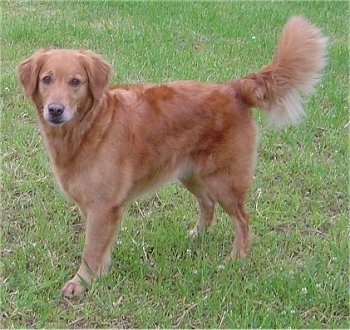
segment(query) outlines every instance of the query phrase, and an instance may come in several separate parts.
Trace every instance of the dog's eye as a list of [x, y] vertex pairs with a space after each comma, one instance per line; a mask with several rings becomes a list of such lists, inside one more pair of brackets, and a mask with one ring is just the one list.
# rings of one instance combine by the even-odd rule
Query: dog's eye
[[76, 87], [80, 85], [80, 80], [76, 78], [72, 78], [74, 79], [71, 79], [69, 83], [72, 87]]
[[43, 84], [48, 85], [52, 82], [52, 78], [49, 76], [44, 76], [42, 79]]

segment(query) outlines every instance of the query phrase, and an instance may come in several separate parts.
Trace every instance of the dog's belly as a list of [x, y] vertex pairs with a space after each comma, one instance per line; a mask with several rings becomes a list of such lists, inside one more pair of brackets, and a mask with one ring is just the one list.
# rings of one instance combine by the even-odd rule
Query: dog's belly
[[148, 193], [152, 193], [165, 183], [178, 180], [189, 177], [194, 175], [195, 167], [193, 163], [190, 159], [185, 159], [176, 163], [167, 162], [167, 164], [149, 169], [149, 170], [144, 172], [144, 175], [138, 176], [133, 183], [128, 194], [127, 201], [131, 201], [136, 199], [136, 198]]

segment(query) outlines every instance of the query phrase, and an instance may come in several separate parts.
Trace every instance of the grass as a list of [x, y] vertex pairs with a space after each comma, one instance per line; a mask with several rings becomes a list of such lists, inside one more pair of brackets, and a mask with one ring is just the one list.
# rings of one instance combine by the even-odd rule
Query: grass
[[[347, 2], [200, 2], [22, 1], [1, 1], [1, 153], [2, 164], [1, 187], [1, 323], [6, 328], [237, 328], [349, 328], [349, 247], [348, 242], [349, 188], [349, 133], [348, 98], [349, 69], [348, 34], [349, 6]], [[303, 14], [319, 26], [329, 38], [329, 63], [315, 95], [309, 99], [306, 107], [308, 115], [300, 125], [280, 131], [268, 130], [257, 111], [257, 120], [262, 128], [256, 174], [248, 202], [253, 230], [255, 234], [251, 254], [246, 261], [225, 263], [233, 239], [230, 220], [218, 209], [218, 222], [211, 232], [194, 241], [185, 238], [186, 231], [195, 223], [196, 205], [192, 196], [175, 184], [166, 185], [156, 193], [132, 204], [124, 218], [123, 229], [116, 243], [111, 270], [106, 277], [93, 283], [84, 296], [71, 300], [61, 299], [60, 287], [77, 270], [83, 245], [84, 221], [74, 206], [64, 199], [55, 185], [39, 135], [33, 105], [24, 98], [14, 73], [17, 63], [30, 55], [33, 50], [48, 46], [93, 49], [114, 65], [113, 82], [164, 81], [178, 79], [196, 79], [204, 81], [223, 81], [258, 69], [271, 59], [277, 36], [287, 18], [295, 14]]]

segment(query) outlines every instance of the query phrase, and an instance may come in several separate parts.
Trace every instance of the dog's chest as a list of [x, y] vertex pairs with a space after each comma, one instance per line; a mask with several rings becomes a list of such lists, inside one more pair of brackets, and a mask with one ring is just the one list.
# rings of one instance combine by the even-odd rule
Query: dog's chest
[[57, 180], [63, 192], [74, 202], [84, 209], [88, 205], [92, 203], [97, 203], [102, 201], [108, 203], [108, 201], [113, 202], [120, 202], [124, 200], [129, 188], [128, 181], [129, 176], [127, 172], [122, 170], [122, 169], [111, 162], [106, 161], [102, 162], [96, 156], [96, 161], [92, 161], [85, 165], [67, 168], [54, 168]]
[[89, 184], [86, 179], [87, 179], [86, 173], [83, 171], [63, 171], [62, 169], [54, 168], [54, 172], [56, 176], [56, 179], [61, 189], [68, 198], [75, 202], [79, 204], [86, 199], [84, 191], [88, 188]]

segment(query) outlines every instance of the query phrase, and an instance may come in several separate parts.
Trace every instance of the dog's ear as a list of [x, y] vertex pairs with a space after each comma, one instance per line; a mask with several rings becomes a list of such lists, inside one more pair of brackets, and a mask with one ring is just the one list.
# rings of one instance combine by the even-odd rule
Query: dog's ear
[[36, 52], [29, 58], [23, 61], [18, 65], [17, 70], [20, 81], [24, 89], [25, 95], [28, 97], [32, 97], [36, 90], [38, 81], [38, 77], [40, 69], [43, 64], [46, 57], [47, 49], [41, 49]]
[[78, 53], [82, 55], [82, 61], [88, 75], [90, 89], [93, 97], [97, 99], [101, 98], [106, 89], [109, 79], [111, 72], [111, 65], [105, 61], [97, 54], [91, 51], [86, 50], [82, 50]]

